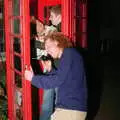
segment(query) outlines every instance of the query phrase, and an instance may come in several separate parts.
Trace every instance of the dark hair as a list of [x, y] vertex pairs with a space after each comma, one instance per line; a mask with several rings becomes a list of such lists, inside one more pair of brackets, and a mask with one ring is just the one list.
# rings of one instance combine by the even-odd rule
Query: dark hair
[[45, 37], [45, 42], [49, 39], [52, 41], [57, 41], [58, 43], [58, 47], [63, 48], [68, 48], [73, 46], [68, 37], [63, 34], [64, 33], [58, 32], [54, 32], [52, 33], [51, 33], [46, 36]]

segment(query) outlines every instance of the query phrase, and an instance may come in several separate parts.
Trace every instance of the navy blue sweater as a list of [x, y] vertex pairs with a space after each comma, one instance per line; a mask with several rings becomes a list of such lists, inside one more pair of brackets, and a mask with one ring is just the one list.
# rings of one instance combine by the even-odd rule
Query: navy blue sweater
[[38, 88], [42, 88], [46, 89], [53, 88], [58, 88], [57, 99], [56, 108], [60, 108], [76, 110], [83, 111], [87, 111], [87, 95], [86, 80], [84, 68], [83, 61], [81, 55], [73, 48], [65, 48], [59, 62], [58, 69], [52, 71], [46, 75], [37, 75], [32, 78], [32, 84]]

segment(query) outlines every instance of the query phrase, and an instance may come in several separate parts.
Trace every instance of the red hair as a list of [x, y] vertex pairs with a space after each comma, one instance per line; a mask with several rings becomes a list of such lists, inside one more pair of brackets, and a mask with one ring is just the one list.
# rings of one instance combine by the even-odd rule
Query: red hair
[[51, 33], [46, 36], [45, 35], [45, 40], [46, 42], [48, 38], [49, 39], [52, 41], [57, 41], [58, 43], [58, 47], [63, 48], [68, 48], [73, 46], [68, 37], [63, 34], [64, 33], [58, 32], [54, 32], [52, 33]]

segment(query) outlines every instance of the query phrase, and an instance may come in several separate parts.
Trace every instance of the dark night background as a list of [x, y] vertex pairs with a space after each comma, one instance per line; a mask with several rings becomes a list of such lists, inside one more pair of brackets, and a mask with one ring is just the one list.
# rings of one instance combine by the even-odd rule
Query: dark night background
[[120, 90], [120, 68], [119, 70], [120, 62], [119, 52], [120, 50], [120, 15], [119, 13], [120, 9], [119, 4], [120, 6], [120, 1], [118, 0], [88, 0], [88, 51], [88, 55], [86, 58], [87, 68], [88, 74], [87, 72], [88, 80], [89, 99], [88, 101], [89, 105], [88, 110], [88, 120], [120, 120], [119, 110], [120, 102], [120, 94], [119, 96]]

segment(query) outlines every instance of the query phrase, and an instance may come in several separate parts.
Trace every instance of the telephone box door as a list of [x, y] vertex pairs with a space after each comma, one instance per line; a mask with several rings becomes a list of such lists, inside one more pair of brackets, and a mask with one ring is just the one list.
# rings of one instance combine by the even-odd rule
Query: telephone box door
[[32, 120], [31, 107], [31, 86], [30, 82], [26, 81], [24, 78], [24, 74], [25, 66], [31, 65], [30, 64], [30, 44], [29, 35], [30, 37], [29, 28], [29, 19], [30, 21], [29, 14], [29, 0], [4, 0], [5, 14], [5, 32], [6, 52], [6, 80], [7, 84], [8, 104], [8, 119], [11, 120]]

